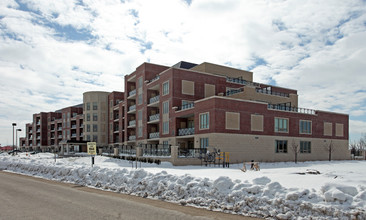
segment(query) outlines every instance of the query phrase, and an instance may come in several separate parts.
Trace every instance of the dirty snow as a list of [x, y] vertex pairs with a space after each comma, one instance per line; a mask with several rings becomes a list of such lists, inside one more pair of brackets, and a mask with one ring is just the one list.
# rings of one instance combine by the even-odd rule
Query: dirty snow
[[[183, 166], [175, 167], [165, 162], [160, 165], [143, 163], [132, 164], [127, 161], [100, 156], [96, 156], [94, 167], [91, 167], [91, 157], [71, 157], [54, 160], [54, 154], [43, 153], [34, 155], [21, 154], [14, 157], [6, 154], [0, 154], [0, 169], [53, 180], [73, 183], [123, 193], [203, 208], [211, 210], [228, 212], [243, 215], [273, 219], [366, 219], [366, 161], [332, 161], [291, 163], [260, 163], [261, 171], [241, 172], [241, 164], [231, 164], [230, 168], [197, 166]], [[317, 172], [321, 174], [313, 174]]]

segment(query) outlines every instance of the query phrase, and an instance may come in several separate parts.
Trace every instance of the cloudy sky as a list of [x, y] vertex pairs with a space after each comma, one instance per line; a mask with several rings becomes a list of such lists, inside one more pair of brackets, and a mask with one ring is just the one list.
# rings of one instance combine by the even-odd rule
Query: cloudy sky
[[267, 83], [298, 90], [300, 107], [345, 113], [350, 115], [350, 140], [357, 140], [362, 132], [366, 132], [366, 0], [356, 0], [221, 0], [70, 0], [0, 0], [0, 145], [12, 144], [12, 123], [16, 122], [21, 130], [18, 135], [23, 136], [25, 123], [31, 122], [33, 113], [52, 111], [82, 102], [82, 93], [90, 90], [123, 91], [123, 76], [130, 73], [143, 62], [148, 62], [170, 66], [182, 60], [197, 63], [205, 61], [252, 71], [256, 82]]

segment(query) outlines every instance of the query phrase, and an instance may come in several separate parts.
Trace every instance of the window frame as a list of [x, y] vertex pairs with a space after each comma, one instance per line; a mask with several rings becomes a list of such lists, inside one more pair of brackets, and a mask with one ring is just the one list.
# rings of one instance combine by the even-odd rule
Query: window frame
[[311, 141], [300, 141], [300, 147], [299, 152], [303, 154], [311, 154]]
[[203, 112], [205, 113], [200, 113], [199, 116], [199, 130], [208, 130], [209, 128], [210, 121], [210, 117], [209, 112]]
[[[311, 135], [312, 133], [312, 121], [310, 120], [300, 120], [299, 123], [299, 132], [300, 134], [304, 134]], [[306, 124], [306, 126], [304, 127], [303, 124]], [[305, 131], [303, 128], [304, 128], [306, 127]], [[310, 131], [307, 130], [310, 128]], [[310, 127], [309, 125], [310, 123]]]
[[[274, 119], [274, 131], [278, 133], [288, 133], [289, 131], [289, 120], [288, 118], [276, 117]], [[287, 128], [283, 128], [284, 124], [286, 127]], [[282, 123], [285, 121], [286, 121], [286, 124]], [[280, 127], [281, 124], [281, 129]], [[284, 130], [285, 129], [287, 130]]]
[[207, 149], [209, 146], [209, 138], [207, 137], [203, 138], [200, 138], [200, 148], [203, 149]]
[[169, 93], [169, 81], [170, 80], [166, 81], [162, 84], [162, 96], [168, 95]]
[[[275, 153], [283, 153], [287, 154], [288, 152], [288, 141], [286, 140], [275, 140]], [[279, 148], [280, 147], [282, 148]]]

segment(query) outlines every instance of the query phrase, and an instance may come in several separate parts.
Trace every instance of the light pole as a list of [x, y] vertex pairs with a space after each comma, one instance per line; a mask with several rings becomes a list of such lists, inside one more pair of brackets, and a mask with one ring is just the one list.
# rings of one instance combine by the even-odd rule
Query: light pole
[[[21, 131], [21, 129], [16, 129], [16, 147], [18, 150], [18, 139], [17, 135], [18, 131]], [[19, 144], [20, 146], [20, 143]], [[20, 148], [20, 147], [19, 146], [19, 148]]]
[[14, 155], [14, 128], [16, 125], [16, 123], [12, 123], [13, 129], [13, 154], [11, 155]]

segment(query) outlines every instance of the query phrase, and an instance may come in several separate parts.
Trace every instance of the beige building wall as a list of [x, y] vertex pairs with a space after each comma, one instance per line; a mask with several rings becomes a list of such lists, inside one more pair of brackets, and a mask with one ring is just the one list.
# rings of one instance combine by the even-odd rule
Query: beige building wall
[[205, 62], [192, 68], [190, 69], [192, 70], [209, 73], [236, 78], [242, 77], [242, 79], [248, 81], [252, 82], [253, 80], [253, 73], [251, 72], [238, 69], [230, 68], [232, 67], [223, 66], [215, 64]]
[[[87, 136], [89, 135], [91, 140], [93, 139], [93, 136], [97, 136], [97, 145], [108, 145], [108, 98], [109, 92], [95, 91], [92, 91], [83, 93], [83, 100], [84, 108], [83, 110], [84, 118], [83, 122], [84, 126], [83, 132], [84, 136], [84, 140], [87, 140]], [[93, 110], [93, 104], [95, 101], [97, 104], [97, 110]], [[97, 121], [93, 121], [93, 114], [97, 113]], [[93, 125], [97, 125], [97, 132], [93, 132]], [[86, 109], [87, 103], [90, 103], [90, 109], [88, 110]], [[87, 114], [91, 115], [90, 116], [90, 121], [87, 121]], [[90, 127], [90, 132], [87, 132], [87, 125], [91, 126]]]
[[[211, 152], [214, 148], [219, 149], [223, 152], [229, 152], [230, 163], [240, 163], [244, 161], [249, 161], [253, 160], [261, 162], [271, 162], [290, 161], [294, 161], [295, 154], [292, 149], [292, 141], [300, 147], [300, 141], [311, 141], [311, 153], [298, 153], [298, 161], [303, 161], [328, 160], [328, 152], [326, 148], [330, 143], [330, 139], [304, 138], [298, 138], [278, 136], [276, 137], [272, 136], [254, 135], [233, 134], [215, 133], [208, 134], [195, 135], [195, 148], [199, 148], [200, 138], [209, 138], [209, 149]], [[348, 140], [332, 140], [334, 151], [332, 154], [332, 160], [341, 160], [350, 159], [350, 152], [348, 149]], [[275, 140], [287, 140], [288, 144], [288, 149], [287, 153], [275, 153]]]
[[239, 99], [256, 101], [260, 101], [272, 104], [279, 104], [284, 103], [291, 102], [292, 107], [298, 107], [298, 95], [296, 94], [290, 94], [289, 97], [286, 97], [273, 95], [261, 93], [256, 92], [256, 88], [255, 87], [245, 86], [244, 91], [230, 96], [230, 98], [235, 98]]

